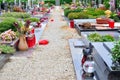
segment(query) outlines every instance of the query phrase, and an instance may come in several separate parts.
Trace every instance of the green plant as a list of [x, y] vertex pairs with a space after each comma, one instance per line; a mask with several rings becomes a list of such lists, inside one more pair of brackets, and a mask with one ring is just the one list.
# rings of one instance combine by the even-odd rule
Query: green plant
[[73, 0], [60, 0], [61, 5], [62, 4], [66, 3], [70, 4], [72, 1]]
[[46, 5], [46, 3], [55, 4], [55, 0], [46, 0], [44, 1]]
[[[104, 10], [101, 10], [101, 9], [95, 9], [95, 8], [87, 8], [83, 10], [83, 9], [80, 8], [77, 8], [78, 9], [72, 10], [70, 8], [68, 8], [64, 10], [64, 15], [68, 17], [71, 17], [73, 13], [76, 13], [76, 16], [78, 16], [77, 13], [79, 13], [79, 17], [80, 19], [87, 19], [87, 18], [96, 18], [102, 15], [105, 15]], [[70, 15], [69, 14], [70, 14]], [[69, 16], [68, 16], [69, 15]], [[75, 17], [75, 16], [74, 17]]]
[[14, 50], [16, 49], [8, 45], [2, 44], [0, 46], [0, 51], [3, 53], [7, 54], [11, 54], [15, 53], [16, 50]]
[[7, 18], [3, 20], [0, 24], [0, 33], [5, 31], [11, 29], [14, 31], [16, 31], [16, 29], [13, 25], [14, 22], [17, 21], [15, 18]]
[[24, 19], [25, 23], [28, 19], [29, 20], [32, 22], [38, 22], [40, 20], [37, 18], [28, 18]]
[[62, 4], [61, 6], [64, 10], [70, 8], [70, 5], [68, 4]]
[[109, 5], [110, 0], [104, 0], [103, 4], [104, 4], [107, 9], [109, 9], [110, 5], [110, 3]]
[[14, 22], [13, 24], [15, 28], [16, 26], [16, 28], [20, 35], [25, 35], [29, 33], [30, 31], [29, 27], [31, 22], [30, 20], [27, 20], [24, 24], [20, 22]]
[[68, 17], [70, 20], [73, 19], [79, 19], [79, 13], [71, 12], [73, 13], [69, 13]]
[[102, 35], [102, 39], [104, 42], [108, 41], [106, 42], [110, 41], [108, 42], [114, 41], [114, 37], [110, 35], [104, 35], [103, 37]]
[[73, 13], [69, 13], [68, 18], [71, 19], [88, 19], [88, 15], [84, 14], [86, 13], [80, 12], [71, 12]]
[[67, 17], [70, 12], [70, 8], [65, 8], [64, 11], [64, 15]]
[[100, 34], [96, 33], [91, 33], [93, 34], [88, 35], [88, 39], [93, 42], [102, 42], [102, 36]]
[[88, 15], [86, 13], [82, 12], [80, 12], [79, 15], [79, 19], [88, 19]]
[[30, 14], [26, 13], [16, 12], [12, 12], [10, 13], [6, 13], [1, 16], [2, 17], [8, 17], [21, 18], [29, 18], [30, 16]]
[[66, 17], [70, 14], [68, 13], [76, 12], [80, 12], [84, 9], [79, 8], [72, 10], [70, 8], [66, 8], [64, 11], [64, 14]]
[[120, 40], [116, 41], [114, 46], [111, 51], [112, 51], [112, 58], [114, 62], [115, 60], [115, 62], [119, 60], [120, 60]]
[[115, 40], [114, 37], [108, 34], [106, 35], [101, 35], [97, 33], [93, 33], [89, 35], [88, 34], [88, 39], [93, 42], [111, 42]]
[[97, 17], [98, 16], [88, 15], [88, 18], [91, 19], [96, 19]]
[[38, 1], [36, 0], [32, 2], [34, 3], [32, 4], [38, 4]]
[[91, 8], [87, 8], [89, 9], [86, 9], [85, 13], [89, 15], [95, 16], [104, 15], [105, 15], [104, 10], [97, 9]]
[[95, 11], [95, 8], [87, 8], [84, 10], [91, 11]]
[[120, 22], [120, 20], [117, 14], [113, 12], [110, 16], [110, 18], [117, 22]]

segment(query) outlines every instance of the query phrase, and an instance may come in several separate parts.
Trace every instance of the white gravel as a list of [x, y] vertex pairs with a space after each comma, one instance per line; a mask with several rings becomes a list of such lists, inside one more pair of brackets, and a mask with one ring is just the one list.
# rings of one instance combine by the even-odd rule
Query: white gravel
[[[44, 46], [40, 45], [37, 45], [34, 52], [33, 56], [29, 58], [21, 58], [23, 57], [17, 58], [11, 58], [11, 60], [1, 69], [0, 74], [0, 80], [76, 80], [76, 78], [72, 61], [72, 58], [70, 52], [68, 43], [68, 39], [73, 38], [79, 38], [79, 36], [75, 30], [68, 27], [66, 21], [63, 21], [63, 17], [61, 17], [62, 10], [61, 9], [57, 10], [56, 9], [50, 14], [52, 14], [51, 18], [48, 23], [46, 28], [42, 35], [41, 39], [45, 39], [49, 40], [49, 44]], [[53, 23], [52, 21], [51, 23], [51, 19], [54, 19]]]

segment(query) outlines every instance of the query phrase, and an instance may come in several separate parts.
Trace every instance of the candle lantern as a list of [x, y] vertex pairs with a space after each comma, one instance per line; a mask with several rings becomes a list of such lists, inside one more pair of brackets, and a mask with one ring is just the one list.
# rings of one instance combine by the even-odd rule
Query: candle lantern
[[70, 20], [70, 28], [74, 28], [74, 20]]
[[93, 60], [93, 59], [92, 55], [88, 55], [86, 60], [84, 64], [83, 65], [84, 74], [84, 78], [85, 78], [89, 79], [87, 78], [92, 79], [94, 76], [95, 67], [94, 69], [95, 63]]

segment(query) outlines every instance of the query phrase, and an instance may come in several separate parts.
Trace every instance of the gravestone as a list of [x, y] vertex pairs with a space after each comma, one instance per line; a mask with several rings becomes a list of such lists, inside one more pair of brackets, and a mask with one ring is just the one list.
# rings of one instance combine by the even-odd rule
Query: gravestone
[[56, 6], [60, 6], [60, 0], [55, 0]]

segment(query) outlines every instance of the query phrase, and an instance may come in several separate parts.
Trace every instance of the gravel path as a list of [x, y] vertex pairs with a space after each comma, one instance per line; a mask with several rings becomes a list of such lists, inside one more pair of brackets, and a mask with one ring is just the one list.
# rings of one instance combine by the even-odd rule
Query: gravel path
[[[62, 10], [56, 10], [56, 9], [51, 13], [51, 17], [43, 34], [41, 38], [41, 39], [45, 39], [49, 40], [49, 44], [44, 46], [40, 45], [37, 45], [34, 52], [33, 56], [28, 58], [24, 57], [17, 58], [13, 58], [1, 69], [0, 74], [0, 80], [76, 80], [75, 75], [74, 69], [70, 52], [68, 43], [68, 39], [73, 38], [79, 38], [79, 36], [75, 30], [68, 27], [66, 21], [64, 21], [63, 17], [61, 17]], [[51, 19], [55, 20], [52, 23]]]

